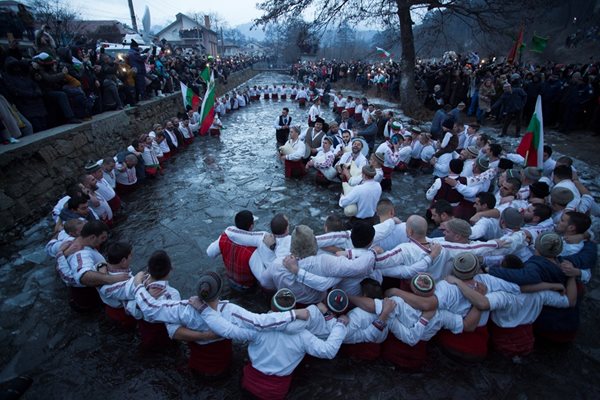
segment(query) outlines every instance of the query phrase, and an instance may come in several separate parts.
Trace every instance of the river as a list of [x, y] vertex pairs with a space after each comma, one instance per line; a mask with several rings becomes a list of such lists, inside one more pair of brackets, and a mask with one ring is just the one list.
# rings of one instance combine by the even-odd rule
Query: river
[[[128, 220], [111, 231], [111, 239], [131, 241], [134, 249], [133, 271], [141, 270], [152, 251], [163, 249], [171, 256], [174, 268], [169, 281], [185, 298], [194, 294], [196, 278], [205, 270], [223, 272], [221, 259], [209, 259], [204, 250], [233, 220], [234, 213], [249, 208], [258, 218], [255, 229], [267, 231], [270, 219], [277, 212], [287, 213], [292, 226], [307, 224], [320, 234], [326, 216], [342, 212], [337, 205], [340, 187], [318, 187], [308, 177], [301, 181], [284, 179], [282, 165], [276, 157], [273, 123], [283, 106], [289, 107], [291, 117], [305, 126], [308, 109], [301, 110], [293, 103], [262, 100], [223, 118], [225, 128], [220, 138], [201, 137], [167, 166], [164, 176], [143, 186], [125, 200]], [[86, 316], [73, 312], [68, 305], [66, 289], [56, 276], [52, 260], [46, 257], [43, 247], [53, 227], [48, 218], [30, 227], [23, 239], [2, 250], [0, 262], [0, 319], [0, 382], [25, 373], [34, 379], [23, 399], [189, 399], [218, 399], [239, 398], [239, 380], [247, 355], [242, 345], [236, 345], [232, 376], [224, 381], [204, 382], [194, 377], [187, 369], [184, 345], [176, 345], [153, 354], [140, 353], [138, 336], [118, 330], [100, 314]], [[398, 372], [384, 362], [360, 363], [339, 356], [333, 361], [314, 361], [298, 368], [289, 398], [369, 399], [428, 398], [600, 398], [600, 341], [596, 332], [600, 322], [600, 291], [598, 281], [595, 277], [581, 305], [582, 319], [580, 335], [572, 346], [562, 349], [541, 349], [517, 364], [492, 352], [485, 362], [475, 365], [457, 363], [446, 356], [432, 343], [429, 361], [422, 373]], [[429, 176], [395, 173], [392, 193], [383, 194], [393, 201], [401, 219], [423, 211], [427, 205], [424, 194], [433, 179]], [[267, 301], [261, 294], [240, 296], [226, 289], [222, 296], [254, 311], [267, 311]], [[598, 196], [599, 167], [577, 159], [576, 166], [581, 176]], [[264, 73], [249, 81], [249, 85], [292, 84], [288, 76]], [[504, 139], [503, 143], [515, 145], [515, 139]], [[326, 111], [325, 120], [331, 120], [333, 113]], [[387, 108], [391, 104], [380, 101]]]

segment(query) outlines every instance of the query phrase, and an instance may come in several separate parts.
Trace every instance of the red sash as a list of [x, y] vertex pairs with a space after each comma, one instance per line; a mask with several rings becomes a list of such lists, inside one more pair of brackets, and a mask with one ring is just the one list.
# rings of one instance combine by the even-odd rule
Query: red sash
[[346, 108], [347, 112], [348, 110], [349, 117], [353, 117], [355, 114], [355, 108]]
[[284, 93], [281, 97], [282, 100], [286, 100], [286, 98], [287, 98], [285, 94]]
[[378, 359], [381, 353], [381, 344], [377, 343], [358, 343], [356, 344], [343, 344], [341, 347], [341, 351], [345, 356], [360, 360], [371, 361]]
[[391, 179], [392, 177], [393, 168], [389, 168], [389, 167], [382, 166], [383, 175], [383, 179]]
[[296, 161], [284, 160], [285, 170], [285, 177], [288, 178], [296, 177], [299, 178], [304, 176], [306, 172], [304, 164], [301, 160]]
[[344, 109], [344, 107], [342, 107], [338, 106], [337, 108], [336, 106], [336, 110], [338, 114], [342, 114], [341, 113]]
[[457, 218], [463, 219], [467, 221], [473, 216], [475, 215], [475, 210], [472, 202], [463, 199], [459, 203], [453, 210], [453, 215]]
[[268, 93], [264, 93], [264, 98], [265, 100], [270, 98]]
[[119, 211], [121, 207], [121, 201], [119, 196], [115, 194], [115, 196], [109, 201], [107, 201], [107, 202], [114, 214], [115, 213]]
[[317, 170], [317, 172], [315, 176], [315, 183], [319, 185], [328, 185], [330, 182], [322, 173], [321, 171]]
[[271, 95], [271, 99], [277, 100], [278, 98], [278, 94], [275, 93]]
[[427, 342], [423, 341], [418, 342], [415, 346], [411, 346], [397, 339], [391, 332], [381, 346], [381, 353], [382, 359], [389, 361], [399, 367], [404, 369], [415, 370], [420, 369], [425, 364], [427, 357]]
[[117, 182], [116, 185], [116, 191], [119, 195], [120, 196], [129, 194], [135, 191], [137, 184], [127, 185], [122, 184]]
[[290, 97], [291, 100], [293, 100], [297, 97], [296, 96], [295, 94], [291, 94]]
[[193, 136], [189, 138], [185, 138], [184, 141], [184, 142], [186, 145], [190, 145], [194, 140], [194, 136]]
[[145, 172], [147, 176], [154, 177], [158, 172], [158, 167], [156, 166], [146, 166], [145, 168]]
[[534, 343], [533, 328], [532, 324], [519, 325], [519, 326], [512, 328], [503, 328], [498, 326], [494, 323], [490, 321], [489, 328], [491, 341], [495, 349], [505, 356], [508, 357], [529, 355], [533, 351], [534, 347]]
[[170, 345], [171, 341], [169, 337], [164, 323], [150, 323], [143, 320], [139, 320], [138, 323], [138, 327], [141, 339], [141, 347], [146, 350], [157, 349]]
[[107, 317], [111, 320], [115, 322], [122, 328], [126, 330], [133, 330], [137, 324], [137, 320], [131, 316], [126, 313], [124, 308], [114, 308], [105, 304], [105, 312]]
[[298, 100], [299, 106], [303, 107], [303, 105], [304, 107], [306, 103], [306, 99], [305, 98], [301, 98], [299, 99]]
[[477, 328], [474, 332], [465, 332], [458, 334], [454, 334], [448, 330], [443, 329], [438, 332], [437, 337], [441, 346], [451, 354], [467, 361], [482, 361], [487, 355], [487, 350], [488, 333], [487, 326], [482, 326]]
[[188, 346], [190, 350], [189, 364], [189, 368], [205, 376], [218, 376], [224, 374], [229, 368], [231, 364], [232, 354], [232, 340], [221, 340], [210, 344], [201, 345], [194, 342], [188, 342]]
[[210, 131], [209, 132], [211, 136], [220, 136], [221, 131], [219, 130], [221, 129], [216, 128], [212, 128], [208, 130]]
[[264, 400], [281, 400], [285, 399], [290, 387], [292, 379], [292, 375], [285, 376], [267, 375], [257, 370], [249, 363], [243, 368], [242, 388], [246, 390], [259, 399]]

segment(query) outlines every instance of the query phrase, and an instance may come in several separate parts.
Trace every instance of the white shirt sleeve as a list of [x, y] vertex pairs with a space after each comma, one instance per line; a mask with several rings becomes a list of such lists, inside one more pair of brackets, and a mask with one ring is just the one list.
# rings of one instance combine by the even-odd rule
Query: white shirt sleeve
[[426, 198], [428, 201], [432, 201], [441, 187], [442, 183], [440, 178], [436, 178], [434, 182], [431, 187], [427, 190], [426, 194]]
[[305, 351], [309, 354], [315, 357], [327, 359], [333, 359], [337, 353], [347, 332], [346, 326], [341, 323], [336, 323], [326, 341], [319, 339], [314, 335], [308, 331], [304, 331], [300, 334], [303, 342]]
[[220, 240], [220, 236], [219, 238], [211, 243], [207, 249], [207, 255], [212, 258], [214, 258], [221, 254], [219, 244]]
[[414, 276], [419, 273], [424, 272], [431, 266], [432, 261], [430, 256], [425, 253], [422, 259], [411, 265], [397, 265], [382, 269], [380, 268], [382, 275], [387, 277], [391, 277], [403, 279], [408, 279]]
[[224, 307], [234, 307], [234, 310], [231, 314], [232, 322], [241, 327], [257, 330], [283, 330], [287, 324], [295, 320], [296, 319], [295, 310], [284, 312], [254, 313], [247, 310], [240, 306], [230, 303], [229, 303]]
[[333, 277], [344, 278], [349, 278], [365, 276], [373, 269], [375, 256], [373, 252], [367, 252], [354, 259], [348, 259], [344, 257], [337, 257], [325, 254], [320, 256], [322, 275]]
[[195, 309], [189, 305], [187, 301], [161, 300], [155, 299], [146, 289], [143, 285], [140, 285], [134, 290], [136, 302], [144, 317], [144, 319], [150, 322], [161, 322], [173, 324], [190, 325], [192, 320], [199, 317]]
[[315, 290], [324, 292], [330, 288], [335, 287], [341, 280], [341, 278], [330, 277], [326, 277], [318, 275], [308, 272], [304, 269], [300, 268], [296, 277], [296, 281], [309, 287]]
[[206, 309], [202, 311], [201, 315], [204, 320], [212, 331], [216, 334], [222, 337], [238, 341], [249, 341], [254, 340], [257, 334], [257, 331], [241, 328], [235, 325], [231, 322], [222, 317], [220, 313], [207, 306]]

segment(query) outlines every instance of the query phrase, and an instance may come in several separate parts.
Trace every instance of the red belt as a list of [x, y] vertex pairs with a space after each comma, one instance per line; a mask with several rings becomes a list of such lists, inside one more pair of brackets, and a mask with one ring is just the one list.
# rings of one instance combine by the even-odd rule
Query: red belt
[[437, 336], [442, 347], [452, 354], [461, 358], [473, 361], [480, 360], [487, 356], [487, 349], [488, 333], [487, 326], [478, 327], [474, 332], [465, 332], [458, 334], [454, 334], [448, 330], [444, 329], [440, 330]]
[[204, 345], [202, 345], [189, 341], [188, 346], [190, 350], [189, 367], [193, 370], [207, 376], [217, 376], [226, 372], [230, 367], [232, 356], [232, 340], [222, 340]]
[[292, 375], [285, 376], [267, 375], [257, 370], [249, 363], [243, 368], [242, 388], [246, 390], [261, 400], [281, 400], [285, 398], [291, 385]]
[[398, 366], [405, 369], [415, 370], [420, 368], [425, 364], [427, 357], [427, 342], [423, 341], [418, 342], [415, 346], [411, 346], [397, 339], [391, 332], [381, 346], [381, 355], [383, 359], [389, 361]]
[[534, 345], [533, 326], [530, 324], [521, 325], [511, 328], [503, 328], [498, 326], [494, 323], [490, 321], [489, 328], [491, 341], [495, 349], [507, 357], [522, 356], [529, 354], [533, 351]]

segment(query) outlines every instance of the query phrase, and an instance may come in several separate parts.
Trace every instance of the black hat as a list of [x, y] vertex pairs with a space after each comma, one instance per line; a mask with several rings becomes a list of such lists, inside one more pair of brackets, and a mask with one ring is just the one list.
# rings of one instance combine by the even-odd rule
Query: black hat
[[442, 123], [442, 127], [448, 129], [448, 130], [452, 130], [454, 126], [455, 122], [454, 118], [450, 118], [452, 117], [448, 118]]
[[139, 44], [133, 39], [131, 39], [130, 47], [133, 48], [138, 48], [139, 46]]
[[320, 118], [322, 117], [317, 117], [315, 121], [315, 124], [318, 123], [324, 124], [325, 123], [324, 119]]
[[498, 168], [504, 170], [508, 170], [513, 168], [514, 164], [512, 160], [505, 158], [501, 158], [499, 161]]

